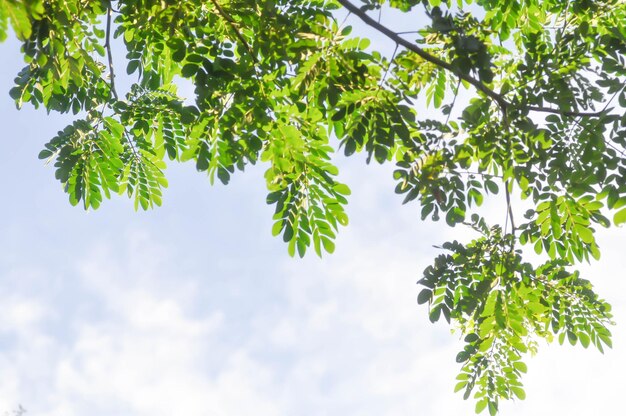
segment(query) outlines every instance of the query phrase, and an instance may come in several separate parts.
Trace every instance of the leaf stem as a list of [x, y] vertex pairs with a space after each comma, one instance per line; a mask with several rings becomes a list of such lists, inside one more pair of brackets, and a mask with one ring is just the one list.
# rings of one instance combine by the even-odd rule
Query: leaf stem
[[112, 55], [110, 39], [112, 11], [112, 7], [110, 4], [107, 10], [106, 34], [106, 38], [104, 46], [107, 51], [108, 64], [109, 68], [110, 76], [110, 89], [113, 96], [115, 100], [119, 100], [117, 92], [115, 86], [115, 74], [113, 64], [113, 59]]
[[508, 181], [504, 183], [505, 187], [505, 193], [507, 206], [508, 216], [510, 220], [511, 226], [511, 234], [515, 235], [516, 229], [516, 228], [513, 215], [509, 187], [509, 183]]

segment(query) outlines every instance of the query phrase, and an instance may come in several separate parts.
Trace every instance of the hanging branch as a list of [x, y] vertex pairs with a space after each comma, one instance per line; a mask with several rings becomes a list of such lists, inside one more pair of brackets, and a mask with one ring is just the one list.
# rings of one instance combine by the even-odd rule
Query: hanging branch
[[108, 63], [110, 75], [110, 89], [113, 96], [115, 100], [119, 100], [118, 95], [116, 91], [115, 84], [115, 76], [113, 64], [113, 60], [111, 48], [110, 37], [111, 28], [112, 8], [110, 4], [107, 10], [106, 35], [105, 45], [104, 46], [107, 51]]
[[576, 117], [599, 117], [606, 113], [606, 108], [600, 111], [594, 112], [565, 111], [558, 109], [548, 107], [532, 106], [523, 107], [530, 111], [556, 114], [565, 116]]

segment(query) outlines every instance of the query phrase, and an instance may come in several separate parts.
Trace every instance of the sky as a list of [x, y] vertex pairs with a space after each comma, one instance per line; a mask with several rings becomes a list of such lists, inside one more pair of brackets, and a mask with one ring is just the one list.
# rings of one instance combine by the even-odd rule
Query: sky
[[[0, 119], [3, 150], [0, 161], [0, 415], [22, 406], [33, 416], [289, 415], [310, 416], [454, 415], [473, 414], [474, 403], [453, 392], [459, 365], [453, 361], [462, 344], [444, 323], [430, 324], [425, 307], [416, 305], [417, 279], [438, 253], [431, 245], [455, 238], [467, 238], [466, 230], [420, 221], [417, 204], [404, 205], [393, 191], [392, 166], [365, 165], [364, 159], [337, 157], [341, 179], [353, 188], [349, 205], [350, 225], [340, 231], [335, 254], [320, 259], [311, 254], [304, 259], [291, 259], [281, 239], [271, 237], [272, 207], [265, 204], [264, 165], [236, 174], [228, 186], [213, 185], [191, 165], [170, 165], [163, 207], [147, 212], [134, 212], [131, 201], [119, 196], [90, 212], [70, 205], [52, 169], [36, 158], [44, 143], [72, 119], [27, 107], [17, 112], [7, 92], [22, 65], [17, 42], [0, 43]], [[597, 232], [603, 259], [582, 269], [600, 294], [615, 306], [614, 349], [605, 353], [569, 346], [541, 345], [538, 356], [527, 359], [529, 372], [524, 378], [527, 400], [503, 403], [501, 415], [566, 415], [612, 414], [623, 406], [623, 372], [626, 368], [626, 290], [623, 228]], [[374, 47], [388, 47], [375, 39]]]

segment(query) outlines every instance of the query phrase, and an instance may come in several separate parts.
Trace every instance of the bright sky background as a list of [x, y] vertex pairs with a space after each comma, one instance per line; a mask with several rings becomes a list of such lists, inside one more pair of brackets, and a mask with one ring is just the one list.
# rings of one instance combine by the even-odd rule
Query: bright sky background
[[[342, 178], [354, 190], [348, 208], [351, 224], [340, 232], [336, 253], [321, 260], [311, 255], [303, 260], [289, 258], [282, 240], [270, 237], [272, 207], [265, 205], [264, 165], [234, 176], [230, 186], [210, 186], [206, 176], [196, 173], [192, 164], [171, 166], [162, 208], [149, 212], [134, 212], [130, 201], [118, 197], [91, 213], [70, 205], [54, 175], [54, 169], [36, 158], [44, 143], [72, 119], [26, 108], [17, 112], [7, 92], [22, 65], [16, 41], [0, 44], [0, 118], [4, 151], [0, 153], [0, 308], [0, 414], [23, 405], [32, 416], [159, 416], [256, 415], [341, 416], [471, 415], [475, 404], [452, 392], [459, 365], [453, 360], [461, 344], [445, 324], [430, 325], [425, 308], [416, 304], [420, 274], [437, 253], [431, 246], [453, 238], [468, 238], [465, 230], [420, 221], [417, 204], [403, 206], [393, 191], [392, 166], [365, 165], [362, 157], [352, 161], [338, 156]], [[502, 415], [611, 415], [624, 407], [623, 391], [626, 366], [626, 285], [623, 228], [598, 233], [603, 259], [583, 269], [602, 295], [613, 304], [617, 326], [613, 327], [615, 348], [602, 355], [594, 350], [544, 345], [536, 358], [528, 359], [529, 373], [525, 378], [527, 400], [501, 404]]]

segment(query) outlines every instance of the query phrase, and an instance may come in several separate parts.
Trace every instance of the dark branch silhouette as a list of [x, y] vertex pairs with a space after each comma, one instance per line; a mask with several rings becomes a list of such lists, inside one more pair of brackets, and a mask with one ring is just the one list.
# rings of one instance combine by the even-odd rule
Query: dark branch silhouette
[[[471, 76], [460, 71], [451, 64], [429, 53], [414, 43], [405, 39], [399, 35], [405, 32], [395, 32], [372, 18], [364, 11], [347, 0], [338, 0], [339, 3], [365, 23], [398, 44], [413, 52], [425, 60], [436, 65], [441, 68], [450, 72], [460, 79], [467, 82], [498, 104], [504, 114], [512, 104], [506, 100], [504, 96], [498, 93], [479, 80]], [[525, 106], [524, 108], [529, 111], [551, 113], [574, 117], [598, 117], [604, 114], [606, 111], [592, 112], [564, 111], [564, 110], [547, 107], [533, 106]]]

